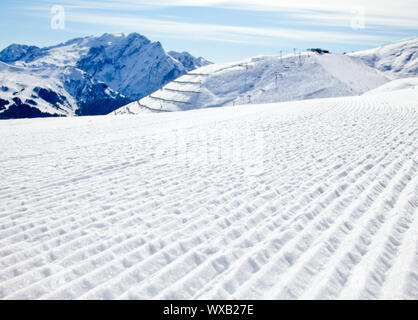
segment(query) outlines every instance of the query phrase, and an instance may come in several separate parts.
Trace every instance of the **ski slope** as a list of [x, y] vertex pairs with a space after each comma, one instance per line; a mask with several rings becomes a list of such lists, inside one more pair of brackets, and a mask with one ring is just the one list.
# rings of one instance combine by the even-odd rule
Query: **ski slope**
[[282, 56], [260, 56], [233, 63], [215, 64], [196, 69], [169, 83], [150, 95], [116, 110], [111, 114], [132, 114], [171, 111], [180, 111], [203, 108], [289, 101], [309, 99], [359, 95], [387, 83], [390, 79], [381, 72], [367, 65], [360, 59], [344, 55], [326, 54], [322, 55], [311, 52], [306, 52], [298, 54]]
[[210, 109], [132, 116], [12, 120], [2, 121], [0, 151], [0, 299], [349, 299], [418, 299], [418, 95], [416, 89], [408, 89], [408, 95], [398, 91], [382, 94]]

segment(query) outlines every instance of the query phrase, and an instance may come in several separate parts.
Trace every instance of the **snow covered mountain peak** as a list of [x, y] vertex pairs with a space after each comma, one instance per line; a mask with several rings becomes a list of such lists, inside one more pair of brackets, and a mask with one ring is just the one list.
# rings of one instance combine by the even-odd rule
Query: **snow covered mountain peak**
[[[164, 50], [160, 42], [153, 42], [138, 33], [133, 33], [127, 36], [116, 37], [108, 34], [96, 39], [86, 55], [79, 60], [76, 65], [77, 67], [98, 79], [106, 83], [115, 90], [133, 99], [138, 99], [158, 89], [163, 85], [187, 72], [189, 69], [177, 60], [173, 60]], [[105, 45], [111, 40], [113, 45]]]
[[[142, 98], [174, 79], [193, 69], [209, 63], [202, 58], [195, 58], [188, 53], [184, 53], [176, 57], [166, 53], [160, 42], [153, 42], [137, 32], [126, 35], [122, 33], [116, 34], [106, 33], [98, 36], [91, 36], [73, 39], [61, 44], [43, 48], [32, 46], [13, 44], [0, 52], [0, 62], [7, 64], [7, 76], [2, 77], [0, 85], [11, 89], [1, 92], [2, 106], [0, 114], [13, 106], [13, 114], [9, 112], [8, 117], [19, 117], [17, 110], [27, 108], [37, 109], [44, 113], [59, 115], [88, 114], [105, 114], [133, 100]], [[47, 88], [65, 97], [68, 104], [64, 105], [54, 104], [39, 98], [34, 91], [35, 87]], [[14, 102], [13, 98], [18, 98], [23, 102], [17, 106]], [[24, 107], [26, 100], [36, 102]], [[40, 114], [33, 110], [28, 115]], [[18, 74], [12, 76], [13, 71]]]
[[196, 58], [189, 53], [187, 52], [183, 52], [169, 51], [168, 54], [183, 64], [183, 65], [188, 71], [204, 66], [211, 64], [212, 63], [208, 61], [202, 57], [200, 57]]
[[18, 44], [12, 44], [0, 52], [0, 61], [8, 63], [12, 63], [20, 60], [29, 61], [29, 60], [35, 58], [33, 57], [39, 56], [41, 49], [35, 46], [22, 45]]

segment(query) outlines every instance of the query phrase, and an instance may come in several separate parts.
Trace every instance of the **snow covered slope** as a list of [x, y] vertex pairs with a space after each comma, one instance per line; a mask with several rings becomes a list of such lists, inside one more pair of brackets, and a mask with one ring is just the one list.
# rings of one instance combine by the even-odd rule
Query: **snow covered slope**
[[[85, 71], [93, 76], [97, 79], [106, 83], [113, 89], [132, 99], [138, 99], [143, 97], [158, 89], [163, 85], [193, 69], [210, 63], [202, 58], [199, 60], [190, 55], [187, 57], [193, 61], [193, 63], [186, 59], [182, 61], [165, 52], [160, 42], [152, 42], [143, 36], [136, 33], [125, 36], [109, 39], [113, 45], [104, 46], [102, 44], [91, 46], [88, 54], [77, 63], [77, 67]], [[186, 56], [185, 52], [182, 56]], [[181, 63], [185, 60], [185, 64]]]
[[399, 93], [406, 93], [405, 89], [406, 90], [418, 90], [418, 78], [416, 77], [414, 78], [410, 78], [400, 79], [394, 80], [383, 85], [382, 86], [367, 92], [364, 94], [382, 94], [391, 93], [395, 91], [402, 91]]
[[129, 100], [111, 89], [105, 84], [95, 80], [79, 69], [68, 67], [40, 68], [35, 68], [17, 67], [0, 62], [0, 119], [15, 118], [24, 118], [58, 116], [72, 116], [81, 111], [85, 114], [105, 114], [111, 112], [115, 106], [128, 102]]
[[418, 37], [415, 38], [386, 45], [378, 48], [352, 53], [349, 54], [349, 55], [360, 59], [369, 65], [382, 71], [394, 78], [414, 77], [418, 76]]
[[418, 96], [400, 97], [394, 94], [373, 95], [199, 110], [179, 113], [150, 114], [139, 117], [93, 117], [48, 119], [10, 120], [0, 125], [0, 191], [0, 299], [67, 299], [234, 298], [301, 298], [418, 299]]
[[[141, 35], [134, 33], [127, 36], [120, 34], [107, 34], [97, 37], [78, 38], [56, 46], [44, 48], [22, 45], [12, 45], [0, 52], [1, 70], [0, 86], [4, 88], [1, 95], [2, 113], [0, 108], [0, 118], [55, 115], [70, 115], [79, 114], [83, 115], [106, 114], [133, 100], [141, 98], [156, 90], [166, 83], [170, 81], [192, 69], [210, 63], [202, 58], [195, 58], [186, 53], [180, 54], [174, 53], [181, 61], [166, 53], [159, 42], [154, 43]], [[39, 87], [54, 96], [53, 102], [38, 96]]]
[[375, 88], [390, 80], [380, 72], [368, 66], [358, 59], [345, 55], [304, 53], [299, 56], [289, 55], [282, 58], [275, 56], [261, 56], [234, 63], [216, 64], [203, 67], [195, 70], [171, 82], [147, 97], [116, 110], [113, 114], [134, 114], [143, 112], [174, 111], [233, 105], [237, 105], [299, 100], [317, 98], [358, 95]]
[[[50, 77], [50, 74], [44, 70], [35, 75], [24, 68], [11, 66], [0, 61], [0, 118], [6, 118], [10, 115], [20, 112], [22, 114], [31, 113], [35, 116], [60, 115], [71, 115], [75, 113], [72, 106], [75, 102], [70, 96], [65, 94], [64, 90], [60, 87], [60, 83], [56, 78]], [[43, 78], [43, 89], [39, 87], [39, 77]], [[39, 93], [43, 96], [46, 100], [39, 97]], [[42, 95], [42, 91], [47, 94]]]

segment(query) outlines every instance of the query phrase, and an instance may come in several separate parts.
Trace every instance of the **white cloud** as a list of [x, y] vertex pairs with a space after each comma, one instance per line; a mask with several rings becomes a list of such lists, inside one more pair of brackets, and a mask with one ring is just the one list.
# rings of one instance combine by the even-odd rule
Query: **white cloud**
[[[396, 5], [391, 0], [369, 0], [365, 6], [363, 1], [358, 0], [344, 1], [326, 0], [318, 1], [296, 0], [287, 1], [267, 0], [174, 0], [154, 0], [153, 2], [140, 0], [105, 0], [99, 1], [63, 0], [59, 3], [71, 9], [67, 12], [67, 21], [99, 25], [111, 26], [118, 30], [123, 29], [137, 30], [142, 33], [182, 39], [192, 39], [253, 44], [272, 45], [278, 40], [312, 40], [331, 43], [350, 44], [377, 45], [392, 40], [382, 35], [372, 35], [368, 32], [359, 32], [349, 28], [353, 13], [352, 9], [358, 6], [364, 6], [366, 14], [365, 18], [366, 26], [371, 32], [379, 26], [392, 26], [390, 33], [394, 34], [401, 28], [418, 28], [418, 20], [415, 16], [418, 11], [418, 1], [412, 0], [398, 1]], [[160, 17], [154, 19], [138, 17], [141, 9], [153, 10], [172, 6], [193, 6], [225, 8], [239, 10], [249, 10], [275, 12], [280, 12], [289, 23], [288, 27], [265, 27], [231, 26], [216, 20], [213, 24], [204, 24], [196, 22], [181, 22], [175, 18], [164, 18]], [[35, 10], [28, 10], [31, 15], [41, 12], [39, 7]], [[50, 0], [40, 0], [47, 6], [54, 2]], [[313, 30], [309, 26], [321, 27], [320, 31]], [[333, 27], [346, 27], [344, 32], [335, 30], [341, 30]], [[299, 27], [293, 30], [290, 25]], [[124, 13], [114, 14], [115, 11]]]
[[311, 40], [313, 39], [324, 42], [356, 44], [368, 44], [372, 43], [377, 44], [384, 42], [385, 38], [380, 36], [366, 35], [355, 33], [350, 33], [327, 31], [320, 31], [298, 30], [283, 28], [250, 27], [207, 24], [177, 22], [173, 21], [156, 19], [138, 18], [126, 16], [115, 16], [99, 14], [79, 14], [75, 13], [66, 15], [69, 21], [81, 23], [106, 25], [116, 27], [133, 29], [148, 33], [170, 35], [173, 37], [201, 39], [228, 42], [236, 42], [253, 44], [256, 43], [270, 44], [275, 40]]
[[[274, 11], [287, 13], [291, 17], [298, 19], [304, 17], [316, 22], [321, 21], [321, 25], [334, 25], [341, 16], [346, 17], [350, 15], [353, 8], [361, 6], [365, 8], [367, 22], [374, 25], [407, 27], [418, 28], [418, 21], [417, 17], [418, 7], [418, 1], [414, 0], [400, 0], [396, 1], [390, 0], [354, 0], [346, 1], [324, 0], [315, 1], [307, 0], [198, 0], [104, 0], [100, 1], [94, 0], [62, 0], [60, 3], [72, 8], [111, 10], [127, 10], [158, 9], [164, 7], [176, 7], [180, 6], [203, 7], [212, 7], [234, 9], [239, 10], [266, 11], [270, 12]], [[57, 1], [45, 0], [40, 0], [45, 3], [52, 3]]]

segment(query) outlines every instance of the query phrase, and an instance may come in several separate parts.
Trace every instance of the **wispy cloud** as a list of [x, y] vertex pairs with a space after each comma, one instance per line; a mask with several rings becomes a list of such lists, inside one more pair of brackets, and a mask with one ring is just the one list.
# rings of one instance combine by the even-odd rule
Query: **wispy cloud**
[[112, 15], [105, 13], [80, 13], [74, 12], [66, 16], [67, 21], [85, 24], [104, 25], [114, 28], [138, 30], [145, 33], [161, 34], [175, 38], [215, 41], [219, 42], [223, 42], [270, 45], [277, 45], [277, 41], [282, 40], [301, 40], [305, 41], [315, 39], [321, 40], [322, 42], [350, 44], [379, 44], [386, 41], [386, 37], [375, 35], [359, 34], [355, 32], [313, 31], [302, 29], [296, 29], [276, 27], [269, 28], [262, 27], [233, 26], [217, 24], [190, 23], [159, 19], [140, 18], [127, 15]]
[[[70, 8], [106, 10], [115, 10], [119, 11], [128, 10], [148, 10], [165, 8], [170, 7], [210, 7], [237, 10], [276, 12], [286, 13], [290, 19], [296, 19], [306, 24], [310, 22], [326, 26], [326, 25], [333, 26], [337, 25], [342, 26], [346, 25], [352, 14], [353, 8], [362, 7], [365, 9], [367, 23], [374, 26], [384, 26], [418, 28], [418, 21], [416, 14], [418, 11], [418, 1], [414, 0], [399, 0], [395, 2], [392, 0], [354, 0], [346, 1], [324, 0], [317, 1], [305, 0], [278, 1], [276, 0], [153, 0], [152, 2], [148, 0], [104, 0], [100, 1], [94, 0], [61, 0], [60, 3]], [[51, 4], [58, 1], [44, 0], [40, 2]]]
[[[305, 1], [293, 0], [284, 4], [274, 1], [264, 1], [258, 2], [247, 0], [231, 0], [227, 1], [215, 0], [179, 0], [175, 1], [157, 0], [151, 4], [147, 1], [118, 0], [114, 1], [70, 1], [64, 0], [60, 2], [71, 9], [66, 16], [67, 21], [86, 24], [109, 26], [115, 29], [124, 29], [139, 30], [146, 34], [162, 35], [173, 38], [202, 40], [263, 45], [275, 45], [275, 41], [292, 40], [317, 40], [322, 42], [346, 44], [366, 45], [376, 45], [388, 41], [387, 37], [376, 34], [360, 33], [349, 28], [351, 11], [345, 11], [346, 6], [335, 5], [333, 1], [323, 1], [322, 5], [312, 4]], [[213, 24], [194, 22], [185, 22], [179, 21], [174, 18], [149, 18], [139, 17], [137, 12], [130, 12], [133, 10], [148, 9], [157, 9], [166, 6], [211, 6], [241, 10], [285, 10], [286, 14], [292, 14], [288, 18], [291, 23], [286, 27], [278, 26], [264, 27], [235, 26], [219, 23]], [[44, 6], [31, 7], [27, 14], [34, 15], [44, 15], [49, 17], [49, 13], [45, 8], [51, 1], [43, 0]], [[318, 25], [345, 27], [344, 31], [337, 28], [322, 28], [318, 30], [313, 30], [305, 25], [313, 21]], [[388, 23], [388, 18], [373, 18], [373, 23]], [[414, 26], [415, 21], [405, 19], [402, 23], [403, 26]], [[295, 24], [291, 19], [297, 20], [298, 28], [289, 27]], [[395, 25], [395, 20], [389, 21]], [[326, 9], [327, 11], [316, 11]], [[117, 9], [118, 14], [114, 14]]]

